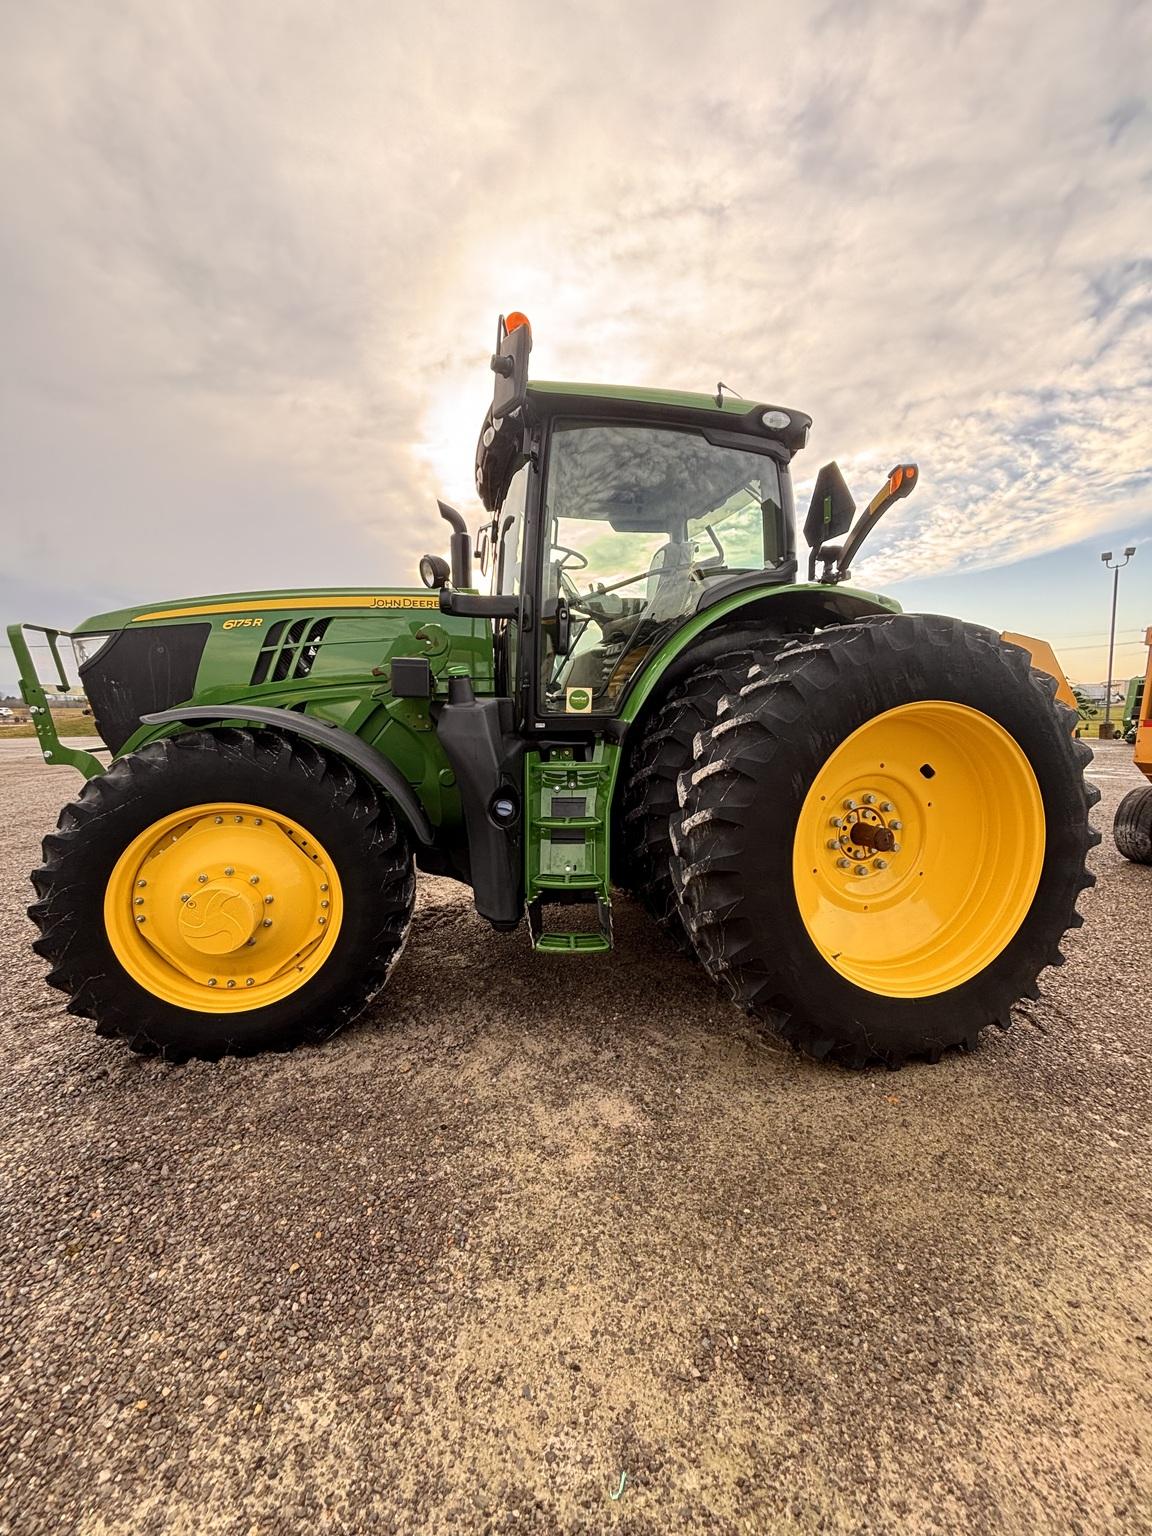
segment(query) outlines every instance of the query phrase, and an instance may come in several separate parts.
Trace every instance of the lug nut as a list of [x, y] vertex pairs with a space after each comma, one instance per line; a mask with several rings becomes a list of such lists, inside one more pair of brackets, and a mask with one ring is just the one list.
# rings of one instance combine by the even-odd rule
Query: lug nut
[[866, 866], [862, 865], [857, 865], [853, 873], [857, 876], [865, 876], [868, 872]]
[[246, 986], [250, 987], [254, 985], [254, 978], [250, 977], [246, 979]]
[[869, 793], [863, 796], [863, 803], [870, 806], [874, 804], [876, 798], [873, 794]]
[[250, 879], [249, 883], [255, 885], [259, 883], [259, 875], [252, 875]]
[[329, 907], [329, 901], [326, 899], [322, 899], [320, 903], [321, 908], [325, 909]]
[[877, 859], [875, 862], [875, 868], [878, 870], [882, 870], [888, 867], [887, 861], [883, 859]]
[[219, 825], [223, 823], [223, 816], [215, 816], [215, 824]]
[[843, 824], [843, 818], [836, 816], [829, 817], [829, 825], [834, 828], [839, 829]]
[[190, 898], [188, 893], [181, 893], [179, 898], [182, 903], [188, 902]]
[[840, 844], [838, 839], [829, 839], [826, 843], [826, 847], [830, 850], [839, 850]]
[[229, 989], [234, 988], [236, 984], [235, 979], [229, 979], [226, 984]]
[[143, 924], [146, 920], [145, 915], [137, 915], [136, 920], [137, 924]]
[[231, 877], [235, 872], [233, 867], [226, 867], [224, 871], [225, 876]]
[[894, 843], [891, 851], [894, 853], [899, 853], [901, 850], [901, 846], [898, 842]]
[[265, 928], [270, 928], [272, 925], [272, 920], [267, 918], [263, 922], [262, 926]]
[[837, 860], [837, 867], [843, 869], [848, 869], [850, 866], [850, 861], [846, 858], [843, 857]]
[[327, 892], [329, 888], [328, 883], [322, 883], [320, 886], [320, 890], [323, 892]]
[[273, 904], [274, 898], [270, 893], [264, 897], [265, 904]]
[[254, 826], [262, 826], [262, 818], [256, 817], [254, 820]]
[[134, 899], [134, 904], [139, 906], [144, 904], [144, 898], [139, 896]]
[[213, 987], [217, 986], [217, 978], [210, 978], [208, 982], [208, 987]]
[[889, 824], [890, 830], [895, 831], [902, 830], [902, 822], [899, 820], [892, 820]]
[[139, 879], [137, 883], [139, 888], [145, 888], [147, 885], [147, 881], [144, 879]]
[[843, 805], [845, 809], [851, 811], [857, 809], [857, 802], [853, 799], [849, 798], [844, 801]]
[[254, 946], [256, 941], [255, 938], [250, 938], [246, 940], [246, 945], [249, 947]]
[[207, 875], [203, 873], [200, 873], [197, 878], [198, 882], [202, 884], [207, 882]]
[[318, 925], [325, 925], [327, 919], [321, 915], [318, 919]]
[[880, 804], [880, 811], [886, 814], [891, 812], [894, 808], [892, 803], [888, 801], [885, 801]]
[[236, 815], [235, 820], [236, 824], [243, 824], [243, 817], [240, 815]]

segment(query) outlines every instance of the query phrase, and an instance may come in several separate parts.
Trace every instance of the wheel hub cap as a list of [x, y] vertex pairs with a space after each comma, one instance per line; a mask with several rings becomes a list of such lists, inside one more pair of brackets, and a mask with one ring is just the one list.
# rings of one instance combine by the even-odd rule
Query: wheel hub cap
[[199, 895], [179, 905], [176, 916], [180, 937], [186, 945], [204, 955], [224, 955], [246, 946], [255, 933], [261, 919], [260, 901], [242, 889], [237, 889], [230, 883], [222, 880], [206, 884]]
[[258, 1008], [279, 1000], [306, 983], [325, 962], [339, 933], [342, 911], [340, 884], [330, 857], [301, 825], [275, 812], [252, 805], [227, 803], [191, 807], [154, 822], [132, 842], [116, 863], [105, 894], [105, 927], [114, 954], [131, 976], [150, 993], [174, 1005], [212, 1013]]

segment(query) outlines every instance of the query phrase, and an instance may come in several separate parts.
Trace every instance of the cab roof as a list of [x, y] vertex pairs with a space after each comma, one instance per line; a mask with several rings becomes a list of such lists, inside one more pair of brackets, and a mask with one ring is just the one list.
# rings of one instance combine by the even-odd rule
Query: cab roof
[[528, 387], [529, 396], [540, 395], [571, 396], [663, 406], [673, 406], [727, 415], [744, 415], [773, 408], [762, 404], [726, 394], [718, 405], [716, 396], [705, 393], [605, 384], [530, 380]]

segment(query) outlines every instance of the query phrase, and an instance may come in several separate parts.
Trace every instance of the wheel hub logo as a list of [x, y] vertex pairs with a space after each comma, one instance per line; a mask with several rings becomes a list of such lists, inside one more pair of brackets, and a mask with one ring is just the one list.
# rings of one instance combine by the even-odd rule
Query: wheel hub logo
[[181, 935], [191, 947], [204, 954], [219, 955], [230, 953], [244, 946], [252, 935], [256, 924], [256, 916], [251, 902], [245, 894], [222, 885], [210, 885], [197, 896], [182, 904], [178, 919]]

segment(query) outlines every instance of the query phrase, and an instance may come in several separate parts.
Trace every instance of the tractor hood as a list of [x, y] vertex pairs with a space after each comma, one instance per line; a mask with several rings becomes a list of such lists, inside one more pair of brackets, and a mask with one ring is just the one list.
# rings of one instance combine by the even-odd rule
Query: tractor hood
[[424, 656], [436, 674], [451, 664], [465, 664], [481, 683], [491, 678], [491, 636], [487, 624], [441, 615], [438, 595], [427, 590], [365, 587], [219, 594], [155, 602], [95, 615], [72, 630], [81, 680], [102, 738], [117, 753], [140, 729], [141, 716], [190, 703], [248, 702], [319, 712], [340, 720], [345, 700], [362, 698], [365, 681], [387, 674], [388, 663], [396, 656]]
[[377, 610], [382, 609], [439, 611], [438, 597], [424, 589], [375, 589], [360, 587], [313, 589], [298, 591], [260, 591], [200, 596], [157, 601], [98, 614], [78, 624], [72, 632], [77, 635], [95, 635], [146, 623], [162, 623], [207, 617], [217, 619], [250, 617], [276, 611], [285, 612], [311, 610], [319, 606], [327, 609]]

